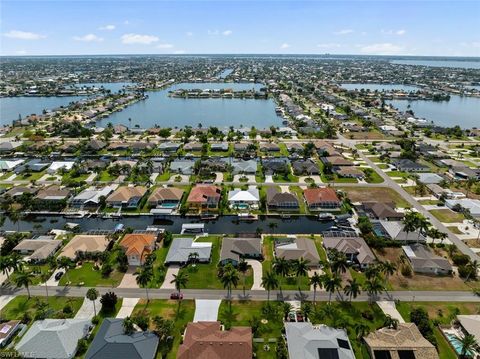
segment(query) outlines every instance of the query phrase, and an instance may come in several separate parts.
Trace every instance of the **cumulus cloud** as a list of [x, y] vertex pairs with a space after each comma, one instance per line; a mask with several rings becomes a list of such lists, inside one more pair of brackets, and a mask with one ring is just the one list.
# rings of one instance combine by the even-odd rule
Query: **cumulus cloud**
[[228, 36], [232, 34], [233, 32], [230, 30], [226, 30], [221, 33], [225, 36]]
[[125, 44], [139, 44], [148, 45], [159, 41], [159, 39], [157, 36], [140, 34], [128, 33], [129, 34], [124, 34], [121, 38], [122, 43]]
[[173, 44], [165, 43], [161, 43], [156, 46], [156, 48], [161, 49], [169, 49], [174, 47], [174, 45]]
[[290, 44], [286, 43], [282, 43], [284, 44], [281, 44], [280, 49], [286, 49], [290, 48]]
[[99, 27], [99, 30], [108, 31], [110, 31], [115, 30], [116, 26], [114, 25], [110, 25], [112, 24], [108, 25], [107, 25]]
[[23, 31], [17, 30], [12, 30], [4, 34], [4, 36], [10, 38], [14, 39], [27, 40], [37, 40], [45, 38], [47, 36], [36, 33]]
[[404, 53], [405, 49], [405, 47], [403, 46], [397, 45], [390, 43], [377, 43], [368, 45], [363, 46], [359, 46], [362, 53], [373, 55], [393, 55], [400, 54]]
[[354, 30], [350, 29], [341, 29], [343, 30], [335, 31], [334, 34], [337, 35], [345, 35], [349, 34], [354, 33]]
[[73, 39], [77, 41], [88, 42], [102, 42], [104, 39], [94, 34], [90, 33], [83, 36], [74, 36]]

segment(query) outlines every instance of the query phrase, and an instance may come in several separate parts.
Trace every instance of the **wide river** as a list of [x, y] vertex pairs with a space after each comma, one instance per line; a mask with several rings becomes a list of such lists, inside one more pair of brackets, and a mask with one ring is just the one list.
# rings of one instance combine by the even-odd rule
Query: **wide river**
[[[464, 97], [457, 95], [451, 95], [450, 100], [437, 102], [418, 100], [414, 101], [402, 100], [390, 100], [385, 101], [402, 111], [410, 109], [414, 112], [415, 116], [420, 118], [424, 118], [440, 126], [451, 127], [458, 125], [463, 128], [480, 127], [480, 98], [470, 97]], [[342, 87], [349, 90], [362, 89], [373, 91], [405, 90], [405, 92], [415, 91], [419, 88], [413, 86], [398, 84], [364, 84], [358, 83], [350, 84], [341, 84]]]
[[465, 60], [467, 61], [453, 60], [416, 60], [401, 59], [397, 60], [393, 60], [390, 62], [394, 64], [411, 65], [421, 66], [438, 67], [461, 68], [474, 69], [480, 69], [480, 61], [471, 61]]

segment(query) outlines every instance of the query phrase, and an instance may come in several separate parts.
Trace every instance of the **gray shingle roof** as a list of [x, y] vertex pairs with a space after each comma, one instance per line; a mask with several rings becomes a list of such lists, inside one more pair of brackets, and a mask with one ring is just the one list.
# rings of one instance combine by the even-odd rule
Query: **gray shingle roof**
[[212, 247], [212, 243], [206, 242], [194, 242], [192, 238], [177, 238], [173, 240], [166, 258], [165, 263], [185, 263], [189, 260], [189, 255], [194, 253], [198, 253], [198, 262], [208, 262], [210, 258], [211, 254]]

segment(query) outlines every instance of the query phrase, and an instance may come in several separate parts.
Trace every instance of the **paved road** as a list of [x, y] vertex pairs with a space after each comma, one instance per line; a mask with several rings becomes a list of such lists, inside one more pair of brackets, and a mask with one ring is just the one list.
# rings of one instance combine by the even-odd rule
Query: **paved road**
[[[388, 300], [417, 301], [421, 302], [428, 301], [453, 302], [480, 302], [480, 297], [469, 291], [391, 291], [393, 292], [383, 293], [376, 298], [376, 300]], [[185, 299], [226, 299], [226, 290], [191, 289], [182, 291]], [[96, 287], [101, 295], [108, 291], [114, 291], [118, 297], [125, 298], [134, 298], [145, 297], [145, 289]], [[49, 295], [54, 296], [84, 297], [89, 287], [49, 287]], [[284, 300], [313, 300], [313, 291], [302, 291], [301, 297], [298, 291], [284, 291]], [[168, 299], [173, 290], [161, 289], [149, 289], [149, 297], [152, 299]], [[246, 290], [247, 299], [263, 301], [267, 300], [267, 291], [263, 290]], [[27, 291], [22, 288], [8, 288], [4, 287], [0, 289], [0, 295], [26, 295]], [[45, 296], [45, 290], [44, 286], [34, 286], [30, 288], [31, 294], [35, 296]], [[324, 291], [317, 291], [317, 300], [322, 301], [328, 301], [328, 294]], [[240, 289], [233, 291], [232, 295], [233, 299], [243, 299], [243, 291]], [[368, 301], [368, 297], [364, 292], [354, 301]], [[275, 299], [279, 291], [271, 291], [271, 299]], [[340, 299], [337, 294], [335, 296]]]

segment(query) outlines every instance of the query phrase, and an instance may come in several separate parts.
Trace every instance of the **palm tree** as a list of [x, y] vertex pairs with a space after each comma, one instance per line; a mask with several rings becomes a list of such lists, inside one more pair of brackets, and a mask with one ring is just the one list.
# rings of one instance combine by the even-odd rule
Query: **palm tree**
[[388, 261], [381, 262], [380, 265], [380, 269], [383, 274], [385, 278], [385, 280], [384, 284], [385, 288], [389, 278], [391, 276], [395, 273], [397, 269], [395, 265], [391, 262], [387, 260]]
[[278, 288], [278, 280], [275, 274], [271, 271], [267, 271], [263, 277], [262, 275], [262, 285], [267, 291], [267, 302], [269, 302], [270, 295], [270, 291], [275, 289]]
[[383, 286], [380, 281], [379, 277], [374, 277], [370, 279], [367, 279], [363, 287], [363, 289], [368, 293], [370, 302], [371, 304], [373, 300], [378, 294], [380, 292], [383, 290]]
[[135, 272], [136, 278], [136, 282], [139, 286], [140, 287], [145, 288], [146, 292], [147, 302], [149, 302], [148, 287], [148, 286], [151, 281], [153, 277], [153, 272], [151, 268], [152, 267], [142, 267], [139, 272]]
[[309, 269], [308, 265], [310, 261], [305, 259], [302, 257], [295, 261], [294, 262], [294, 270], [297, 277], [297, 285], [300, 291], [300, 278], [308, 275], [308, 269]]
[[408, 240], [408, 234], [415, 231], [417, 229], [418, 219], [418, 213], [411, 210], [410, 210], [405, 213], [405, 215], [403, 219], [403, 229], [406, 233], [406, 240]]
[[[96, 306], [95, 301], [97, 300], [99, 293], [95, 288], [89, 288], [86, 294], [86, 298], [93, 302], [94, 310], [94, 315], [96, 318]], [[147, 297], [148, 299], [148, 296]]]
[[1, 256], [0, 259], [0, 270], [3, 274], [7, 276], [7, 279], [9, 279], [10, 267], [10, 258], [7, 256]]
[[123, 325], [124, 333], [124, 334], [129, 335], [133, 334], [133, 333], [135, 330], [133, 318], [132, 320], [130, 316], [125, 317], [122, 324]]
[[239, 278], [238, 277], [238, 272], [230, 263], [225, 266], [221, 277], [220, 280], [224, 287], [225, 288], [227, 288], [227, 296], [230, 300], [231, 298], [232, 286], [237, 288]]
[[347, 271], [348, 267], [348, 262], [346, 257], [344, 253], [334, 252], [335, 253], [333, 258], [331, 262], [331, 267], [333, 271], [337, 274], [344, 273]]
[[329, 293], [329, 304], [331, 304], [331, 297], [333, 293], [341, 287], [341, 280], [337, 275], [325, 274], [323, 279], [324, 281], [324, 287]]
[[363, 322], [358, 322], [354, 325], [354, 329], [357, 339], [359, 339], [365, 336], [369, 333], [370, 329], [370, 327], [366, 324]]
[[419, 214], [418, 215], [417, 226], [418, 232], [417, 239], [417, 243], [419, 242], [421, 233], [427, 233], [430, 226], [430, 223], [427, 218]]
[[473, 278], [476, 278], [478, 271], [480, 267], [480, 262], [476, 260], [472, 261], [467, 264], [468, 271], [469, 269], [467, 276], [465, 280], [468, 281], [473, 274]]
[[475, 337], [474, 336], [470, 334], [466, 334], [463, 338], [460, 339], [461, 348], [461, 352], [460, 357], [462, 358], [466, 358], [471, 356], [471, 352], [474, 347], [475, 347], [476, 343]]
[[323, 284], [321, 276], [315, 271], [311, 278], [310, 276], [309, 283], [312, 287], [313, 286], [314, 293], [313, 300], [314, 305], [316, 301], [316, 295], [317, 287], [322, 288], [322, 284]]
[[394, 318], [393, 318], [389, 315], [388, 314], [385, 318], [384, 325], [386, 327], [389, 329], [397, 329], [398, 327], [399, 322], [398, 319]]
[[[280, 257], [275, 257], [273, 264], [273, 271], [282, 278], [284, 278], [288, 276], [290, 272], [291, 266], [290, 262], [285, 259], [286, 258]], [[283, 294], [281, 286], [281, 281], [279, 281], [279, 288], [281, 297], [283, 298]]]
[[72, 265], [72, 261], [67, 257], [63, 257], [65, 256], [61, 257], [60, 257], [57, 262], [57, 267], [60, 269], [64, 269], [65, 271], [65, 275], [67, 279], [67, 282], [70, 282], [68, 274], [68, 271]]
[[355, 278], [353, 279], [349, 279], [347, 284], [344, 289], [344, 293], [349, 297], [350, 303], [352, 300], [352, 298], [356, 298], [357, 296], [361, 294], [361, 286], [359, 282]]
[[184, 271], [180, 271], [177, 275], [173, 274], [174, 279], [169, 283], [171, 283], [175, 284], [175, 287], [178, 292], [179, 296], [180, 296], [182, 287], [185, 288], [188, 282], [188, 276]]
[[15, 274], [14, 281], [17, 287], [21, 287], [24, 286], [27, 290], [29, 300], [31, 297], [29, 289], [30, 284], [32, 284], [34, 278], [34, 274], [27, 272], [23, 271], [19, 271], [16, 275]]
[[243, 296], [246, 297], [245, 290], [246, 272], [248, 271], [249, 267], [248, 263], [242, 258], [238, 264], [238, 271], [242, 273], [243, 279]]
[[42, 281], [40, 282], [45, 283], [46, 295], [46, 299], [48, 304], [49, 293], [48, 290], [48, 286], [46, 282], [47, 282], [50, 277], [50, 273], [48, 272], [44, 272], [40, 274], [41, 280]]

